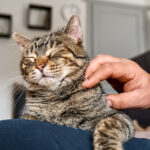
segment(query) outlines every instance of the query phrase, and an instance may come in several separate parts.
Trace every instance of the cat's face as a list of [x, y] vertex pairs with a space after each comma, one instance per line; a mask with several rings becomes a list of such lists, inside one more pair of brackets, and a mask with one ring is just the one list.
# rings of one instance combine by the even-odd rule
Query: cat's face
[[24, 78], [26, 82], [28, 82], [32, 87], [32, 85], [36, 85], [54, 90], [60, 87], [60, 88], [69, 85], [74, 82], [71, 82], [77, 80], [82, 76], [85, 66], [87, 62], [87, 57], [81, 45], [82, 39], [81, 29], [79, 19], [77, 16], [73, 16], [70, 20], [65, 30], [63, 31], [55, 32], [48, 35], [30, 40], [17, 33], [15, 33], [13, 37], [17, 43], [23, 51], [23, 55], [21, 63], [21, 71]]

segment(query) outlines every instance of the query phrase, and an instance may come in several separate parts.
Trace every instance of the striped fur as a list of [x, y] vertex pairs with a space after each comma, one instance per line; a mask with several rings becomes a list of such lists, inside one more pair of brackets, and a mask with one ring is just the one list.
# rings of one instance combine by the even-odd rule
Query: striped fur
[[88, 62], [88, 57], [82, 46], [82, 38], [79, 19], [77, 16], [73, 16], [70, 20], [66, 28], [60, 31], [51, 33], [41, 37], [35, 38], [30, 40], [17, 33], [14, 34], [14, 38], [17, 43], [23, 50], [23, 54], [21, 64], [21, 69], [22, 75], [27, 84], [27, 89], [26, 102], [23, 110], [21, 114], [21, 118], [36, 120], [45, 121], [68, 126], [85, 130], [89, 130], [94, 131], [94, 139], [93, 141], [95, 150], [122, 150], [122, 143], [132, 137], [134, 133], [134, 130], [132, 122], [124, 113], [120, 112], [109, 107], [104, 97], [100, 86], [98, 85], [95, 87], [90, 89], [86, 89], [82, 87], [82, 83], [84, 79], [84, 72], [87, 66]]

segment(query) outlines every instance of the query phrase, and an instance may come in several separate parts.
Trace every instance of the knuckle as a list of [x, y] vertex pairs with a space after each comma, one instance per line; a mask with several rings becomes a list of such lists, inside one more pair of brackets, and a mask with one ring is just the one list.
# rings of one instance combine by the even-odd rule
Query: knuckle
[[122, 99], [113, 100], [116, 101], [114, 103], [114, 107], [118, 109], [123, 109], [125, 106], [125, 104], [123, 100]]
[[113, 69], [113, 64], [108, 62], [106, 63], [105, 63], [103, 67], [104, 67], [104, 68], [109, 74]]
[[103, 58], [103, 59], [108, 58], [113, 58], [113, 56], [105, 54], [101, 54], [97, 55], [97, 57], [98, 59]]
[[114, 58], [113, 56], [109, 55], [103, 55], [104, 59], [110, 59], [110, 60]]
[[128, 83], [124, 84], [123, 89], [126, 93], [127, 92], [131, 90], [132, 90], [133, 86], [132, 88], [132, 83], [130, 82], [126, 82]]
[[112, 66], [112, 64], [108, 62], [107, 61], [104, 65], [104, 67], [109, 68], [113, 67]]
[[131, 64], [128, 66], [134, 65], [132, 66], [137, 66], [137, 63], [131, 60], [127, 59], [124, 58], [123, 61], [127, 64]]
[[96, 56], [96, 59], [101, 59], [103, 55], [100, 54]]
[[118, 102], [118, 109], [120, 109], [124, 108], [124, 101], [120, 100]]
[[127, 101], [127, 96], [125, 100], [125, 98], [123, 99], [124, 98], [120, 98], [119, 103], [119, 108], [121, 109], [128, 108], [130, 105], [130, 101]]

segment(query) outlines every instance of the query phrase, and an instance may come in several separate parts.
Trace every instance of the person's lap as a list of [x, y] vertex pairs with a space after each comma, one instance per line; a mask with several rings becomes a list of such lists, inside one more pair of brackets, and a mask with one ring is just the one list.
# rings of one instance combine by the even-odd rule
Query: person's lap
[[[61, 126], [44, 122], [36, 121], [23, 120], [19, 119], [14, 119], [16, 120], [10, 120], [0, 121], [0, 149], [5, 150], [35, 150], [33, 149], [40, 150], [88, 150], [92, 150], [92, 133], [93, 132], [76, 129], [70, 128], [65, 126]], [[144, 139], [139, 139], [133, 138], [125, 143], [124, 145], [124, 149], [127, 150], [134, 150], [132, 149], [141, 150], [146, 150], [150, 149], [150, 140]]]

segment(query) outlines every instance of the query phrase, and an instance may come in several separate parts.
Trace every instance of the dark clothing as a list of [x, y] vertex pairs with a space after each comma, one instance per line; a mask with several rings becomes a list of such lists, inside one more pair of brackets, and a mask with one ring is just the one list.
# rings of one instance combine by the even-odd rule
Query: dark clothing
[[[92, 132], [78, 129], [74, 129], [69, 127], [52, 124], [44, 122], [27, 120], [15, 119], [13, 120], [8, 120], [0, 121], [0, 150], [92, 150]], [[150, 148], [150, 140], [144, 139], [138, 139], [134, 138], [124, 144], [124, 146], [125, 150], [149, 150]]]

